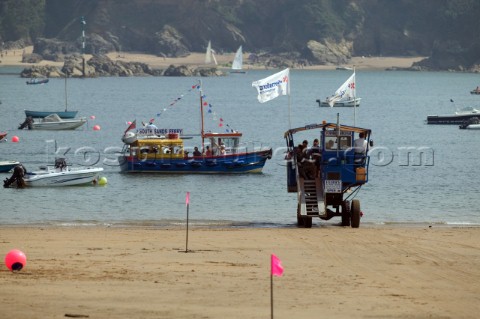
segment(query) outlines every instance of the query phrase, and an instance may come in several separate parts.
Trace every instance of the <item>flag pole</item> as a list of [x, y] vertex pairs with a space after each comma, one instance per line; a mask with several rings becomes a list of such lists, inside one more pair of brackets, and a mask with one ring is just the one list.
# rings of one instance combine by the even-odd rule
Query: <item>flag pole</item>
[[354, 76], [354, 82], [353, 80], [354, 86], [353, 92], [354, 94], [354, 126], [356, 126], [356, 107], [357, 109], [356, 103], [357, 105], [356, 100], [356, 81], [355, 66], [353, 66]]
[[[289, 125], [289, 129], [291, 129], [291, 102], [290, 89], [287, 90], [289, 91], [288, 98], [288, 117]], [[290, 80], [289, 81], [290, 83]]]
[[273, 317], [273, 275], [271, 270], [270, 278], [271, 298], [271, 319], [273, 319], [274, 315]]
[[187, 192], [186, 197], [186, 210], [187, 214], [186, 219], [186, 242], [185, 253], [189, 252], [188, 251], [188, 242], [189, 224], [189, 198], [190, 192]]

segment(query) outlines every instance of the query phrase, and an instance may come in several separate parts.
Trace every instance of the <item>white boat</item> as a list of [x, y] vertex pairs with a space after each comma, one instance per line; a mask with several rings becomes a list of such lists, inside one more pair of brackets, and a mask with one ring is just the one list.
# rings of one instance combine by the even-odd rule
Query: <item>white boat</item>
[[230, 73], [246, 73], [246, 72], [242, 70], [243, 66], [243, 57], [242, 46], [240, 46], [236, 52], [234, 59], [232, 63], [232, 69]]
[[209, 41], [208, 44], [206, 52], [205, 60], [205, 64], [211, 64], [213, 59], [214, 64], [217, 65], [217, 61], [214, 54], [214, 50], [211, 47], [211, 41]]
[[[353, 98], [350, 99], [342, 100], [334, 102], [333, 107], [352, 107], [354, 106], [354, 102]], [[328, 97], [325, 101], [316, 100], [320, 107], [329, 107], [331, 106], [328, 101]], [[361, 106], [360, 105], [361, 98], [357, 98], [355, 99], [356, 107], [357, 107]]]
[[37, 130], [73, 130], [83, 125], [87, 122], [86, 118], [70, 119], [62, 119], [56, 114], [51, 114], [46, 117], [42, 119], [33, 119], [28, 116], [24, 123], [23, 123], [18, 127], [21, 129], [28, 127], [28, 129]]
[[27, 172], [23, 178], [26, 186], [32, 187], [49, 186], [69, 186], [90, 184], [94, 184], [99, 180], [99, 175], [103, 170], [103, 168], [91, 167], [83, 167], [73, 168], [69, 166], [60, 167], [56, 166], [47, 166], [37, 171]]
[[361, 98], [357, 98], [356, 95], [355, 70], [352, 75], [338, 88], [332, 96], [328, 97], [323, 101], [319, 100], [316, 100], [320, 107], [359, 107]]
[[478, 114], [478, 117], [472, 117], [467, 120], [458, 127], [461, 129], [476, 130], [480, 130], [480, 114]]

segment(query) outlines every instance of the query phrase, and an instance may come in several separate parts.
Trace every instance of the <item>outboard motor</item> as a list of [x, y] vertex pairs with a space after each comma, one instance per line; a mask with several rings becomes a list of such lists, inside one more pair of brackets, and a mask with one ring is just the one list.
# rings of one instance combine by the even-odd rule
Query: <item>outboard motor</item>
[[4, 188], [8, 188], [12, 184], [15, 182], [17, 183], [16, 187], [20, 188], [24, 188], [25, 187], [25, 183], [23, 179], [27, 171], [26, 171], [25, 167], [21, 164], [20, 164], [16, 166], [15, 165], [12, 176], [8, 179], [8, 178], [4, 180]]
[[32, 129], [33, 119], [31, 116], [28, 116], [25, 120], [18, 128], [18, 129], [22, 129], [27, 128], [30, 130]]

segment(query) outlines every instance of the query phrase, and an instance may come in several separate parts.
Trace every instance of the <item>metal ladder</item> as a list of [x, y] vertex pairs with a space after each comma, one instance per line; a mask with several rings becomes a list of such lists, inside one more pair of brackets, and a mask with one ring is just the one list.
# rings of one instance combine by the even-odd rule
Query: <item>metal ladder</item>
[[325, 216], [326, 212], [324, 202], [324, 196], [322, 184], [318, 177], [313, 180], [304, 180], [303, 178], [299, 178], [298, 183], [300, 187], [298, 189], [299, 195], [298, 193], [301, 209], [301, 215], [314, 216]]

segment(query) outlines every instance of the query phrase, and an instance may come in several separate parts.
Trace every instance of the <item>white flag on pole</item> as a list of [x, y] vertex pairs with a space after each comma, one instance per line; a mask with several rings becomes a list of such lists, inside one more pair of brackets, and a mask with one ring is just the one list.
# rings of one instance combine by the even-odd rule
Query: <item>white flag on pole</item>
[[355, 71], [336, 91], [332, 96], [327, 99], [327, 101], [331, 107], [333, 107], [335, 102], [342, 100], [349, 99], [353, 99], [355, 96]]
[[289, 70], [288, 68], [269, 77], [253, 82], [251, 86], [256, 88], [258, 92], [258, 99], [260, 103], [263, 103], [271, 100], [281, 95], [290, 95], [289, 74]]

